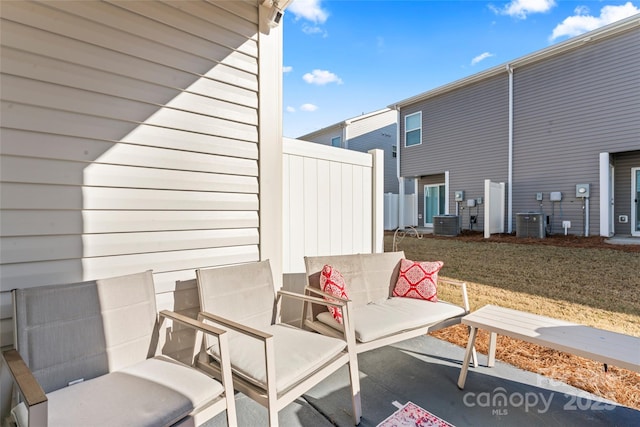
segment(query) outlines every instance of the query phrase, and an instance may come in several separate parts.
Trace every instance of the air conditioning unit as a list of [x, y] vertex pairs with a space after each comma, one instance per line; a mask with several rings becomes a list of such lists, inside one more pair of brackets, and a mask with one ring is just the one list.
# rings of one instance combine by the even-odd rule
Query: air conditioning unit
[[440, 215], [433, 217], [433, 227], [434, 235], [445, 236], [458, 236], [460, 228], [458, 215]]
[[531, 212], [527, 213], [516, 213], [516, 237], [545, 238], [545, 231], [544, 214], [537, 212]]

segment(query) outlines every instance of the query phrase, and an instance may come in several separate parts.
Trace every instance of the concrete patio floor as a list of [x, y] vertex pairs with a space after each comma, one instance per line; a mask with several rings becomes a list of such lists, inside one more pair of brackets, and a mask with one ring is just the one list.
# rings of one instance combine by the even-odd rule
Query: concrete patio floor
[[[579, 389], [514, 367], [497, 361], [494, 368], [486, 368], [486, 356], [479, 355], [480, 368], [470, 368], [464, 391], [456, 385], [464, 349], [433, 337], [423, 336], [364, 353], [359, 356], [363, 414], [360, 427], [374, 427], [397, 410], [393, 402], [404, 404], [411, 401], [456, 426], [614, 426], [640, 426], [640, 411], [617, 405]], [[352, 426], [347, 370], [344, 368], [331, 376], [279, 413], [280, 426]], [[236, 394], [239, 426], [266, 426], [267, 411], [243, 395]], [[226, 420], [219, 416], [207, 423], [208, 427], [226, 426]]]

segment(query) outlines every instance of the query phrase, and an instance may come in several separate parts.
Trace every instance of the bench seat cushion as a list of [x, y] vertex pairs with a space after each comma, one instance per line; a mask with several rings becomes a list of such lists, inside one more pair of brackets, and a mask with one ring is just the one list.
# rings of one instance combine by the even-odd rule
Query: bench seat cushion
[[[114, 372], [48, 393], [48, 424], [52, 426], [138, 426], [168, 426], [182, 419], [194, 409], [214, 399], [222, 394], [223, 388], [219, 382], [192, 368], [165, 357], [158, 356]], [[12, 410], [19, 426], [27, 426], [27, 410], [23, 403]]]
[[[363, 306], [355, 307], [351, 314], [354, 325], [356, 339], [360, 342], [367, 342], [408, 330], [424, 326], [428, 326], [453, 317], [465, 315], [464, 308], [444, 301], [434, 302], [408, 298], [393, 297], [388, 299], [368, 304]], [[319, 321], [338, 330], [342, 330], [342, 326], [335, 321], [329, 312], [323, 312], [316, 317]]]
[[[320, 368], [340, 354], [346, 347], [345, 341], [299, 329], [285, 324], [276, 324], [261, 329], [262, 331], [273, 336], [274, 343], [276, 379], [276, 390], [280, 392], [285, 390], [301, 379]], [[232, 333], [229, 343], [232, 369], [235, 373], [250, 382], [262, 387], [266, 385], [265, 354], [263, 342], [257, 339], [238, 333]], [[217, 346], [212, 346], [208, 352], [217, 359]], [[326, 314], [333, 320], [331, 313]]]

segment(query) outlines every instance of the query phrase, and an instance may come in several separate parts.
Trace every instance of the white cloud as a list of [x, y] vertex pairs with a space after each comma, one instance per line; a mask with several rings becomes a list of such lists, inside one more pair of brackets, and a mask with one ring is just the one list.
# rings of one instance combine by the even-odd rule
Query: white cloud
[[329, 13], [323, 9], [321, 4], [322, 0], [295, 0], [288, 6], [287, 10], [295, 15], [296, 19], [300, 19], [302, 18], [315, 23], [323, 24], [327, 20]]
[[490, 7], [496, 14], [506, 15], [521, 19], [526, 19], [528, 14], [537, 13], [546, 13], [556, 5], [555, 0], [512, 0], [508, 4], [501, 8], [492, 5]]
[[323, 38], [324, 38], [328, 37], [328, 33], [322, 28], [318, 26], [314, 26], [306, 24], [305, 23], [302, 27], [303, 34], [304, 33], [310, 35], [317, 34], [321, 34]]
[[327, 70], [323, 70], [315, 69], [310, 73], [306, 73], [303, 77], [304, 81], [310, 84], [325, 85], [329, 83], [333, 83], [342, 84], [342, 80], [335, 74]]
[[300, 106], [300, 110], [308, 112], [312, 112], [317, 110], [318, 108], [316, 105], [308, 103], [307, 103]]
[[495, 56], [494, 54], [487, 52], [485, 52], [477, 56], [472, 59], [471, 64], [472, 66], [477, 64], [485, 59]]
[[286, 112], [291, 113], [295, 113], [296, 111], [297, 110], [293, 107], [289, 106], [286, 107]]
[[293, 69], [293, 67], [291, 66], [283, 66], [283, 70], [282, 68], [283, 73], [288, 73], [292, 71]]
[[564, 36], [571, 37], [593, 30], [638, 13], [640, 13], [640, 9], [632, 4], [630, 1], [623, 5], [617, 6], [604, 6], [600, 11], [600, 16], [596, 17], [589, 14], [588, 8], [579, 6], [574, 11], [574, 15], [566, 18], [564, 21], [555, 27], [549, 39], [553, 41]]

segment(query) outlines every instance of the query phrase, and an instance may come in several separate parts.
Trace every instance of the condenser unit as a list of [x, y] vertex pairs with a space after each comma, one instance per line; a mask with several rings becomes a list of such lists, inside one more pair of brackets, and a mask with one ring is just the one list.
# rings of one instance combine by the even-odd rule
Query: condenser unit
[[544, 214], [537, 212], [531, 212], [527, 213], [516, 213], [516, 236], [519, 237], [544, 238], [545, 236]]
[[447, 236], [457, 236], [459, 233], [459, 215], [440, 215], [433, 217], [433, 227], [434, 235]]

